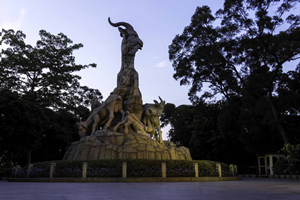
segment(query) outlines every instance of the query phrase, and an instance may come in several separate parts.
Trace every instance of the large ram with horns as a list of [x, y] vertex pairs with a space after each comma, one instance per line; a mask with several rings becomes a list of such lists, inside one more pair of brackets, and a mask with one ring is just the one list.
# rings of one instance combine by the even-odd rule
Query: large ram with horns
[[122, 38], [122, 43], [121, 47], [122, 55], [122, 62], [120, 71], [117, 78], [117, 86], [112, 93], [116, 94], [121, 96], [123, 100], [123, 107], [124, 111], [128, 111], [135, 114], [139, 120], [141, 120], [142, 114], [142, 97], [141, 93], [139, 89], [139, 79], [138, 74], [134, 67], [134, 60], [135, 54], [138, 50], [142, 48], [143, 44], [142, 40], [141, 40], [136, 32], [130, 24], [125, 22], [112, 23], [109, 17], [108, 19], [109, 24], [114, 27], [118, 27], [118, 29]]

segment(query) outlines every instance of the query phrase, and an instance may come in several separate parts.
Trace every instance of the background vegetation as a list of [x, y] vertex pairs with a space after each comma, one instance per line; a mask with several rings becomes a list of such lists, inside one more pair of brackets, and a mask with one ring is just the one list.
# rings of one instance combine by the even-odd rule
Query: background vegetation
[[[280, 151], [284, 145], [296, 145], [300, 143], [300, 126], [299, 122], [300, 100], [299, 90], [300, 86], [300, 66], [299, 62], [300, 54], [300, 16], [294, 11], [300, 7], [298, 0], [245, 0], [241, 1], [225, 0], [222, 8], [213, 14], [208, 6], [198, 7], [191, 19], [191, 23], [185, 27], [182, 34], [176, 36], [169, 47], [169, 56], [175, 70], [174, 77], [182, 85], [190, 85], [189, 97], [193, 105], [179, 105], [167, 104], [162, 120], [165, 125], [169, 124], [171, 128], [169, 132], [170, 140], [179, 145], [190, 147], [193, 159], [221, 160], [227, 163], [249, 164], [256, 165], [256, 156]], [[294, 148], [294, 155], [299, 155], [299, 148]]]
[[73, 73], [88, 67], [95, 67], [95, 64], [83, 65], [77, 65], [72, 52], [84, 46], [81, 44], [75, 44], [64, 34], [53, 35], [43, 30], [40, 31], [40, 38], [34, 47], [24, 42], [26, 35], [20, 31], [8, 30], [3, 30], [0, 33], [1, 38], [0, 42], [1, 46], [0, 61], [0, 125], [1, 129], [0, 140], [0, 155], [2, 164], [19, 164], [23, 165], [29, 162], [33, 162], [58, 159], [62, 158], [68, 146], [75, 140], [79, 139], [77, 132], [76, 123], [82, 117], [86, 117], [89, 113], [87, 106], [94, 95], [96, 95], [101, 99], [101, 94], [98, 90], [89, 88], [85, 86], [81, 86], [79, 82], [80, 77]]

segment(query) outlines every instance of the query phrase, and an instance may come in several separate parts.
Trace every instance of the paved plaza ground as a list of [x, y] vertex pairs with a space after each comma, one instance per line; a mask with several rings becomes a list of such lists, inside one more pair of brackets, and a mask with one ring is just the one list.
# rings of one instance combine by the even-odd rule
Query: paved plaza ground
[[204, 182], [151, 182], [129, 183], [76, 183], [26, 182], [14, 182], [0, 181], [0, 200], [87, 200], [109, 200], [113, 199], [132, 200], [189, 200], [199, 200], [206, 199], [211, 200], [228, 199], [245, 199], [266, 200], [270, 199], [275, 200], [300, 200], [300, 180], [261, 178], [244, 178], [238, 181]]

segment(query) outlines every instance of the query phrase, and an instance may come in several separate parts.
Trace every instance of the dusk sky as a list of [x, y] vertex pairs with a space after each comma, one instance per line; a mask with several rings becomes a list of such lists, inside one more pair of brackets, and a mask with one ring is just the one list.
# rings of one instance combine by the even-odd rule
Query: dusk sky
[[[39, 37], [39, 30], [43, 29], [52, 34], [56, 35], [61, 32], [68, 36], [75, 43], [82, 43], [84, 47], [74, 52], [77, 64], [83, 64], [96, 63], [98, 68], [91, 68], [83, 70], [78, 74], [82, 77], [81, 83], [86, 86], [100, 90], [105, 100], [109, 94], [116, 86], [116, 78], [121, 66], [121, 39], [118, 29], [109, 25], [108, 20], [109, 16], [113, 22], [125, 21], [131, 24], [144, 42], [144, 46], [142, 50], [137, 52], [135, 59], [135, 67], [139, 75], [140, 92], [142, 93], [143, 103], [152, 103], [154, 99], [158, 100], [158, 95], [168, 103], [173, 103], [177, 106], [184, 104], [190, 104], [187, 94], [189, 87], [180, 85], [173, 77], [174, 70], [168, 58], [168, 47], [172, 42], [176, 34], [181, 34], [185, 26], [189, 25], [192, 16], [198, 6], [207, 5], [211, 7], [213, 13], [223, 5], [223, 0], [125, 0], [53, 0], [49, 1], [39, 0], [0, 0], [0, 24], [1, 28], [8, 29], [21, 30], [27, 36], [25, 42], [34, 46]], [[166, 140], [166, 130], [163, 137]]]
[[105, 100], [108, 95], [116, 86], [116, 76], [120, 69], [121, 63], [121, 38], [117, 28], [110, 26], [107, 20], [109, 16], [113, 22], [125, 21], [131, 24], [135, 29], [144, 43], [144, 48], [136, 53], [135, 67], [139, 74], [140, 89], [142, 93], [144, 103], [149, 103], [160, 96], [168, 102], [177, 105], [186, 104], [190, 104], [187, 96], [188, 90], [188, 86], [180, 86], [179, 81], [174, 80], [173, 75], [174, 71], [168, 58], [168, 48], [176, 34], [181, 34], [185, 26], [189, 25], [191, 17], [194, 13], [197, 7], [208, 4], [214, 12], [222, 6], [223, 0], [205, 1], [207, 0], [186, 0], [182, 1], [176, 0], [113, 0], [109, 1], [99, 0], [53, 0], [49, 1], [35, 0], [0, 0], [0, 22], [1, 28], [19, 30], [26, 34], [26, 42], [34, 46], [39, 37], [39, 30], [43, 29], [55, 35], [61, 32], [68, 36], [75, 43], [82, 43], [84, 47], [74, 52], [77, 64], [82, 64], [97, 63], [97, 68], [84, 69], [79, 73], [82, 77], [81, 83], [90, 87], [99, 89], [103, 95]]
[[[152, 103], [154, 99], [159, 100], [158, 95], [168, 103], [172, 103], [178, 106], [184, 104], [191, 104], [187, 94], [190, 86], [180, 86], [180, 83], [173, 78], [174, 71], [168, 57], [168, 47], [176, 35], [182, 33], [185, 26], [189, 25], [192, 16], [198, 6], [208, 5], [211, 9], [213, 14], [220, 8], [222, 8], [224, 0], [105, 0], [53, 0], [49, 1], [43, 0], [0, 0], [0, 24], [1, 28], [8, 29], [20, 30], [27, 35], [25, 42], [35, 46], [35, 42], [39, 39], [39, 31], [43, 29], [52, 34], [64, 33], [75, 43], [82, 43], [84, 47], [74, 52], [77, 64], [83, 64], [96, 63], [98, 68], [91, 68], [82, 70], [79, 74], [82, 78], [81, 83], [91, 88], [95, 88], [100, 90], [105, 100], [109, 94], [116, 86], [116, 78], [121, 66], [121, 39], [118, 29], [109, 25], [108, 20], [109, 16], [114, 23], [122, 21], [130, 23], [135, 29], [144, 43], [143, 49], [137, 52], [135, 59], [135, 67], [139, 75], [140, 92], [142, 93], [143, 103]], [[166, 133], [168, 128], [163, 129], [163, 138], [167, 139]], [[292, 64], [293, 69], [297, 64]], [[297, 7], [293, 11], [297, 13]]]

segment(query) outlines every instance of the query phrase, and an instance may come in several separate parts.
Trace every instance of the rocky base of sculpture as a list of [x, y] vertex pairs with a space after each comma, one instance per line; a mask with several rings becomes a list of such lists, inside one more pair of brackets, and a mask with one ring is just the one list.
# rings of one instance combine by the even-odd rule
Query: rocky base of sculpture
[[152, 139], [148, 136], [140, 134], [125, 134], [116, 132], [99, 130], [92, 135], [83, 137], [78, 141], [71, 144], [64, 157], [64, 160], [88, 160], [111, 159], [144, 159], [167, 160], [192, 160], [189, 149], [182, 146], [178, 147], [173, 143], [169, 141], [164, 141], [164, 145]]

